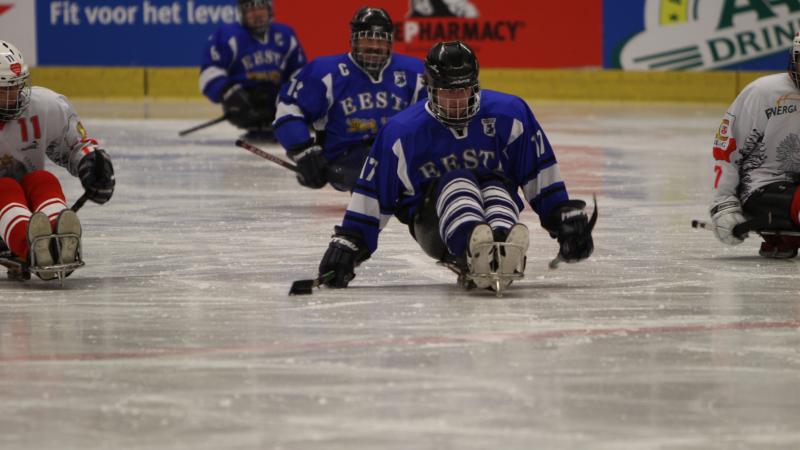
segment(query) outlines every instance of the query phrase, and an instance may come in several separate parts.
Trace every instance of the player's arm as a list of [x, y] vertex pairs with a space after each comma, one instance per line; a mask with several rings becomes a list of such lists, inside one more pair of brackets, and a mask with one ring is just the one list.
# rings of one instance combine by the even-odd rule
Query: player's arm
[[754, 146], [759, 145], [766, 125], [766, 119], [760, 120], [764, 115], [752, 85], [746, 88], [737, 98], [726, 113], [715, 136], [712, 152], [713, 161], [712, 198], [709, 210], [713, 222], [715, 235], [721, 242], [731, 245], [740, 244], [745, 236], [741, 238], [733, 235], [733, 227], [746, 221], [740, 200], [737, 194], [740, 182], [742, 151], [752, 150]]
[[321, 188], [327, 183], [324, 171], [327, 161], [324, 157], [322, 143], [317, 141], [316, 136], [312, 131], [314, 122], [326, 117], [329, 109], [333, 105], [332, 75], [327, 74], [320, 79], [316, 78], [313, 67], [307, 66], [292, 77], [289, 82], [283, 85], [279, 95], [275, 121], [273, 123], [276, 138], [286, 150], [289, 157], [298, 164], [298, 180], [302, 185], [313, 188]]
[[306, 64], [307, 60], [304, 50], [299, 40], [295, 34], [292, 34], [290, 38], [290, 45], [284, 61], [283, 74], [283, 79], [288, 80]]
[[554, 151], [544, 131], [525, 104], [524, 119], [513, 121], [511, 138], [518, 134], [519, 138], [508, 147], [519, 157], [517, 176], [527, 201], [539, 216], [541, 224], [559, 244], [559, 255], [565, 262], [575, 262], [589, 257], [593, 251], [593, 240], [591, 234], [591, 226], [584, 210], [585, 204], [582, 200], [571, 200], [560, 172]]
[[327, 250], [320, 264], [319, 271], [320, 276], [332, 271], [335, 275], [325, 283], [332, 287], [346, 287], [355, 276], [354, 268], [370, 257], [377, 249], [379, 234], [396, 210], [401, 186], [410, 182], [402, 182], [397, 176], [398, 158], [403, 154], [401, 141], [397, 139], [388, 149], [384, 148], [387, 142], [379, 135], [363, 167], [353, 192], [341, 226], [335, 227], [334, 234]]
[[53, 128], [61, 131], [53, 136], [48, 136], [46, 154], [53, 162], [65, 168], [73, 175], [79, 178], [90, 199], [99, 204], [106, 203], [112, 196], [115, 186], [115, 181], [113, 165], [106, 151], [100, 148], [97, 141], [88, 135], [73, 107], [65, 97], [57, 95], [54, 100], [47, 118]]
[[199, 87], [201, 92], [214, 103], [218, 103], [223, 100], [223, 96], [230, 86], [228, 71], [236, 57], [234, 49], [235, 45], [235, 36], [229, 36], [226, 42], [225, 36], [220, 29], [209, 37], [204, 51], [199, 80]]
[[411, 99], [409, 104], [413, 104], [421, 100], [426, 100], [428, 97], [427, 89], [424, 83], [424, 63], [420, 60], [413, 58], [413, 66], [409, 72], [409, 78], [414, 79], [414, 83], [408, 83], [411, 87], [412, 91]]
[[276, 118], [273, 123], [276, 137], [283, 147], [288, 150], [296, 149], [314, 139], [311, 131], [315, 122], [327, 116], [327, 112], [333, 106], [333, 75], [328, 72], [319, 76], [313, 64], [305, 67], [293, 76], [281, 88], [278, 99]]

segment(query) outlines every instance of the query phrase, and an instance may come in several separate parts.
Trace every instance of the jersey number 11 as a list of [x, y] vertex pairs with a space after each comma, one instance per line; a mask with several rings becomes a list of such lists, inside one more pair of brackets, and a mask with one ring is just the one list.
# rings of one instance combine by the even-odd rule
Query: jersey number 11
[[[27, 123], [27, 119], [24, 117], [18, 119], [18, 123], [20, 127], [21, 133], [21, 138], [23, 142], [29, 141], [29, 136]], [[41, 134], [39, 122], [38, 115], [30, 117], [30, 120], [33, 127], [34, 139], [41, 139]]]

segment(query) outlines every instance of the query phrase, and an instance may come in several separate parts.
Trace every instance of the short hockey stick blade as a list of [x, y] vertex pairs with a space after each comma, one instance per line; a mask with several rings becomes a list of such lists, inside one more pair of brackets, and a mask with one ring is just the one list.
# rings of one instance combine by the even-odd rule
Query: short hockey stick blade
[[309, 295], [313, 293], [313, 288], [318, 287], [326, 281], [334, 276], [336, 272], [330, 271], [314, 279], [297, 280], [293, 282], [288, 295]]

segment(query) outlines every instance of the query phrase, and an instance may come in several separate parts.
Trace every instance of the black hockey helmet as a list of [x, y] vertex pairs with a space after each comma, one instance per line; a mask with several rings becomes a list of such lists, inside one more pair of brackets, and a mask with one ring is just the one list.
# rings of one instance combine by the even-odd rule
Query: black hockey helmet
[[[272, 0], [237, 0], [237, 6], [240, 16], [241, 24], [252, 33], [258, 35], [263, 35], [267, 30], [272, 20], [273, 15]], [[265, 24], [259, 24], [255, 26], [252, 26], [248, 24], [245, 18], [245, 12], [250, 9], [260, 8], [265, 6], [267, 7], [269, 18]]]
[[788, 72], [791, 79], [797, 88], [800, 89], [800, 32], [797, 32], [794, 38], [792, 47], [790, 48], [790, 52]]
[[[351, 31], [351, 53], [356, 63], [369, 73], [376, 74], [387, 64], [391, 54], [395, 28], [389, 15], [383, 8], [363, 7], [355, 13], [350, 23]], [[377, 41], [386, 41], [388, 45], [382, 44]], [[368, 40], [365, 44], [364, 40]]]
[[428, 92], [430, 109], [441, 122], [454, 126], [463, 126], [476, 115], [480, 107], [479, 64], [474, 51], [462, 41], [450, 41], [435, 44], [431, 49], [426, 57], [424, 79]]

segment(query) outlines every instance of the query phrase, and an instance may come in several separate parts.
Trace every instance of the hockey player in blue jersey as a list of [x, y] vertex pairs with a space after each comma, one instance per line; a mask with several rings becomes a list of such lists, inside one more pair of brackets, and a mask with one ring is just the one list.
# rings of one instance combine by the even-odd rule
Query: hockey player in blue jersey
[[302, 185], [313, 188], [321, 188], [329, 182], [338, 190], [349, 191], [355, 183], [363, 162], [380, 127], [391, 117], [426, 95], [422, 82], [423, 63], [418, 59], [392, 53], [394, 24], [384, 9], [365, 7], [358, 10], [351, 21], [350, 53], [318, 58], [308, 64], [285, 85], [281, 92], [274, 126], [277, 139], [287, 151], [289, 157], [296, 162], [299, 170], [297, 179]]
[[491, 288], [499, 292], [524, 273], [529, 237], [528, 228], [517, 220], [524, 204], [519, 194], [520, 188], [527, 202], [540, 217], [541, 224], [559, 243], [558, 260], [573, 262], [588, 258], [593, 250], [592, 229], [596, 216], [590, 221], [584, 211], [585, 203], [579, 200], [570, 200], [549, 141], [526, 103], [518, 97], [480, 88], [478, 80], [478, 62], [472, 50], [460, 41], [435, 44], [425, 60], [425, 80], [429, 101], [418, 103], [395, 116], [382, 128], [360, 174], [342, 224], [338, 226], [319, 267], [320, 280], [333, 287], [345, 287], [354, 276], [354, 268], [377, 251], [379, 233], [392, 215], [408, 225], [413, 236], [427, 254], [457, 270], [460, 284], [465, 287]]
[[242, 23], [229, 24], [222, 26], [210, 37], [204, 54], [199, 81], [200, 91], [214, 103], [222, 103], [224, 114], [228, 121], [237, 127], [248, 130], [246, 137], [253, 139], [268, 139], [272, 137], [271, 124], [275, 117], [276, 101], [280, 87], [307, 61], [304, 52], [293, 30], [289, 26], [272, 21], [273, 12], [272, 0], [236, 0]]

